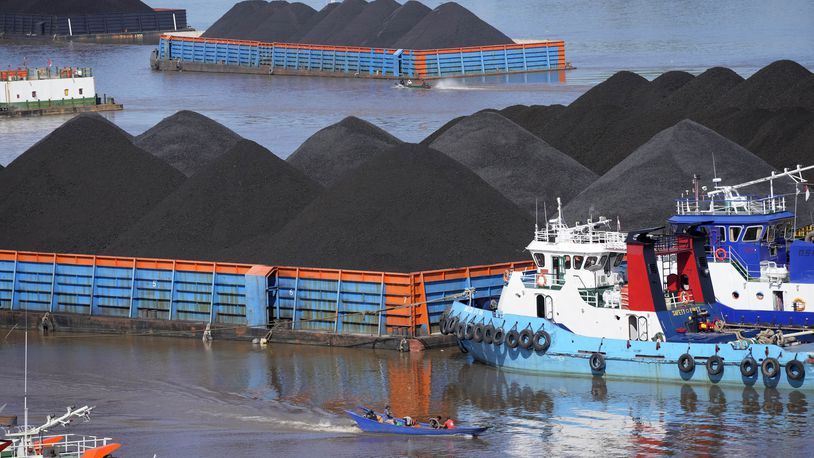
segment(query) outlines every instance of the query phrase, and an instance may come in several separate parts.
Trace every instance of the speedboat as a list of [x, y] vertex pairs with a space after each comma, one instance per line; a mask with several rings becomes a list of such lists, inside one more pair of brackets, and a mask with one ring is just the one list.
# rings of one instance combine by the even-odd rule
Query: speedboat
[[[370, 433], [396, 434], [401, 435], [434, 436], [469, 436], [476, 437], [486, 432], [488, 427], [477, 427], [457, 426], [451, 429], [435, 428], [426, 423], [417, 423], [411, 426], [407, 426], [400, 421], [398, 425], [393, 422], [380, 421], [371, 419], [352, 411], [346, 410], [346, 412], [357, 424], [362, 431]], [[361, 409], [366, 412], [373, 412], [368, 409]], [[376, 414], [380, 418], [385, 417], [380, 414]]]
[[399, 80], [395, 85], [396, 88], [403, 89], [431, 89], [432, 85], [431, 87], [426, 81], [421, 81], [420, 83], [414, 82], [411, 80]]

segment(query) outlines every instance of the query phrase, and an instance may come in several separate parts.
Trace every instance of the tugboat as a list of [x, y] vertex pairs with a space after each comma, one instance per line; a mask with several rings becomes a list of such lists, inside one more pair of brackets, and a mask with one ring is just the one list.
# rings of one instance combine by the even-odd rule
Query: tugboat
[[[634, 231], [625, 238], [627, 257], [627, 288], [618, 308], [610, 315], [600, 307], [589, 306], [580, 291], [580, 301], [564, 294], [552, 295], [553, 291], [567, 291], [565, 283], [585, 281], [566, 275], [564, 284], [555, 286], [556, 270], [552, 261], [552, 272], [542, 272], [539, 263], [529, 283], [524, 272], [511, 273], [495, 310], [482, 310], [455, 301], [441, 323], [442, 332], [456, 334], [461, 351], [471, 354], [476, 361], [501, 368], [541, 373], [601, 376], [649, 380], [712, 384], [762, 385], [800, 389], [814, 389], [814, 348], [796, 347], [757, 343], [741, 331], [709, 332], [709, 319], [715, 320], [718, 314], [704, 250], [706, 235], [696, 225], [687, 225], [682, 234], [655, 236], [650, 234], [662, 228]], [[607, 326], [608, 316], [627, 325], [638, 324], [641, 316], [646, 317], [649, 333], [658, 330], [661, 335], [642, 334], [641, 327], [630, 328], [629, 335], [619, 338], [619, 327]], [[551, 286], [538, 284], [540, 274], [552, 276]], [[578, 309], [579, 313], [556, 314], [557, 307]], [[547, 313], [545, 296], [552, 296], [552, 313]], [[680, 306], [667, 299], [678, 295]], [[605, 264], [598, 262], [597, 272], [604, 272]], [[668, 273], [674, 259], [675, 272]], [[659, 269], [659, 256], [666, 268]], [[596, 289], [580, 285], [579, 290]], [[571, 256], [571, 271], [575, 267]], [[649, 321], [654, 313], [657, 320]]]
[[[534, 238], [527, 247], [535, 264], [535, 269], [519, 272], [506, 272], [504, 291], [495, 308], [505, 313], [545, 318], [579, 335], [638, 341], [698, 339], [694, 333], [675, 333], [676, 327], [704, 332], [703, 339], [708, 341], [714, 337], [712, 332], [714, 320], [719, 318], [709, 281], [693, 250], [703, 250], [702, 238], [706, 234], [665, 236], [655, 239], [646, 235], [657, 229], [640, 231], [626, 244], [627, 234], [609, 229], [612, 222], [604, 217], [571, 227], [564, 222], [559, 198], [557, 216], [547, 222], [543, 230], [535, 229]], [[635, 281], [627, 283], [627, 272], [647, 269], [652, 262], [660, 267], [661, 277], [654, 275], [652, 281], [664, 287], [659, 297], [642, 294]], [[644, 259], [639, 247], [643, 245], [640, 239], [653, 244], [653, 259]], [[732, 336], [716, 336], [724, 340]]]
[[[693, 183], [693, 191], [676, 200], [676, 214], [668, 220], [674, 232], [695, 224], [709, 236], [704, 251], [718, 301], [724, 305], [721, 310], [727, 325], [743, 328], [770, 327], [789, 336], [804, 340], [814, 337], [814, 233], [807, 233], [804, 240], [795, 240], [796, 215], [789, 211], [785, 195], [775, 195], [773, 180], [787, 177], [792, 179], [798, 189], [794, 196], [796, 209], [800, 186], [806, 186], [806, 200], [809, 193], [802, 171], [813, 170], [814, 166], [798, 167], [767, 177], [735, 185], [720, 185], [721, 179], [715, 177], [713, 190], [705, 192], [696, 176]], [[742, 195], [738, 190], [761, 183], [770, 183], [770, 194], [760, 196]]]
[[395, 87], [401, 89], [422, 89], [427, 90], [432, 88], [426, 81], [415, 82], [410, 79], [405, 80], [401, 79], [396, 83]]

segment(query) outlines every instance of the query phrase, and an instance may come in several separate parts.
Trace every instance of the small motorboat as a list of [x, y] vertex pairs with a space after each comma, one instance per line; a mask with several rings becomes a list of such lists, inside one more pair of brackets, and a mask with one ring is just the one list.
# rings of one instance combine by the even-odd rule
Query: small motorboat
[[[488, 427], [471, 427], [461, 426], [451, 429], [435, 428], [425, 423], [417, 423], [411, 426], [405, 425], [403, 421], [399, 424], [388, 422], [382, 422], [368, 418], [355, 412], [346, 410], [346, 412], [357, 424], [362, 431], [372, 433], [429, 436], [469, 436], [476, 437], [486, 432]], [[373, 412], [367, 409], [362, 409], [366, 412]], [[380, 413], [375, 415], [383, 417]], [[396, 420], [402, 420], [397, 417]]]
[[431, 89], [432, 86], [425, 81], [417, 82], [410, 80], [406, 80], [406, 81], [402, 79], [397, 82], [395, 86], [397, 88], [404, 89], [402, 88], [411, 89]]

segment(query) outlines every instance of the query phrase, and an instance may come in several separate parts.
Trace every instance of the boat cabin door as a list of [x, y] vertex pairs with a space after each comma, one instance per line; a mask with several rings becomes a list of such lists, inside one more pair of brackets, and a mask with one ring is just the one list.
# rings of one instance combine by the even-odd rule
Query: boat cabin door
[[540, 318], [544, 318], [553, 321], [554, 317], [553, 308], [553, 300], [550, 295], [538, 294], [536, 297], [536, 302], [537, 316]]
[[774, 310], [777, 311], [783, 311], [784, 309], [783, 291], [773, 291], [774, 304]]
[[647, 318], [643, 316], [628, 315], [629, 339], [632, 340], [637, 340], [644, 341], [648, 340], [648, 327]]

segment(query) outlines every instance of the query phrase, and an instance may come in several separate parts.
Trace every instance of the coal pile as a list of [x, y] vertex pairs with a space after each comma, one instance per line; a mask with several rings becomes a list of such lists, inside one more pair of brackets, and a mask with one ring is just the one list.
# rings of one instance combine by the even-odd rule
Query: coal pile
[[136, 138], [134, 143], [139, 147], [162, 159], [189, 177], [235, 145], [242, 138], [226, 127], [199, 113], [184, 110], [176, 113], [166, 118]]
[[419, 2], [412, 0], [402, 5], [393, 0], [344, 0], [340, 3], [330, 3], [318, 12], [303, 4], [278, 1], [249, 0], [236, 4], [204, 33], [204, 37], [235, 39], [270, 42], [286, 42], [346, 46], [365, 46], [389, 48], [422, 49], [486, 45], [511, 44], [512, 40], [465, 8], [453, 2], [442, 4], [433, 11]]
[[0, 0], [0, 12], [46, 15], [87, 14], [112, 13], [148, 13], [153, 12], [153, 8], [138, 0], [61, 0], [57, 1], [51, 0]]
[[0, 192], [5, 198], [0, 204], [0, 246], [11, 249], [53, 252], [97, 253], [177, 188], [184, 180], [183, 175], [160, 159], [138, 148], [120, 131], [99, 115], [80, 115], [65, 123], [13, 161], [3, 172], [3, 179], [0, 183]]
[[373, 40], [378, 34], [383, 24], [392, 13], [402, 5], [393, 0], [374, 0], [364, 5], [361, 11], [345, 24], [335, 33], [321, 42], [322, 43], [337, 45], [356, 44], [366, 44]]
[[555, 204], [558, 197], [567, 202], [586, 188], [597, 179], [597, 175], [579, 163], [513, 122], [494, 112], [479, 112], [460, 121], [432, 142], [429, 146], [442, 152], [466, 166], [507, 198], [533, 216], [538, 204], [541, 211], [545, 202], [549, 205]]
[[426, 49], [449, 48], [484, 45], [513, 44], [514, 42], [507, 36], [482, 20], [465, 8], [454, 2], [449, 2], [441, 5], [428, 14], [407, 33], [398, 40], [390, 47], [408, 49]]
[[522, 250], [531, 236], [533, 221], [525, 212], [514, 205], [463, 165], [441, 153], [421, 145], [402, 144], [374, 157], [341, 179], [307, 207], [275, 236], [258, 238], [229, 253], [230, 258], [276, 265], [289, 265], [405, 272], [519, 260], [527, 258]]
[[288, 163], [301, 171], [307, 176], [324, 186], [329, 186], [346, 173], [391, 147], [400, 143], [401, 141], [373, 124], [355, 117], [350, 116], [335, 124], [322, 129], [310, 137], [296, 150], [287, 159]]
[[190, 178], [173, 193], [161, 202], [105, 249], [105, 254], [131, 256], [207, 260], [241, 260], [216, 257], [217, 253], [246, 239], [275, 233], [318, 195], [322, 191], [321, 187], [266, 149], [249, 140], [240, 140], [233, 147]]
[[339, 5], [331, 11], [328, 15], [301, 37], [299, 41], [305, 43], [332, 44], [334, 45], [339, 44], [334, 41], [334, 37], [339, 36], [348, 24], [352, 23], [355, 18], [360, 15], [367, 5], [366, 0], [343, 0]]
[[[724, 184], [736, 184], [770, 175], [773, 167], [747, 150], [704, 126], [689, 120], [684, 120], [656, 135], [601, 177], [571, 201], [565, 208], [567, 219], [584, 221], [590, 216], [597, 217], [601, 215], [613, 219], [619, 217], [624, 230], [665, 225], [665, 220], [675, 213], [675, 200], [681, 197], [682, 192], [691, 188], [693, 174], [699, 174], [704, 184], [711, 185], [714, 153], [715, 167]], [[790, 191], [776, 188], [776, 192]]]
[[414, 27], [428, 14], [432, 11], [429, 7], [415, 0], [409, 0], [402, 5], [391, 14], [382, 25], [375, 35], [364, 42], [364, 45], [375, 47], [391, 47], [400, 38], [408, 32]]
[[266, 42], [290, 42], [295, 40], [309, 28], [308, 24], [317, 13], [315, 9], [301, 3], [292, 3], [286, 7], [275, 9], [262, 20], [252, 33], [255, 40]]

